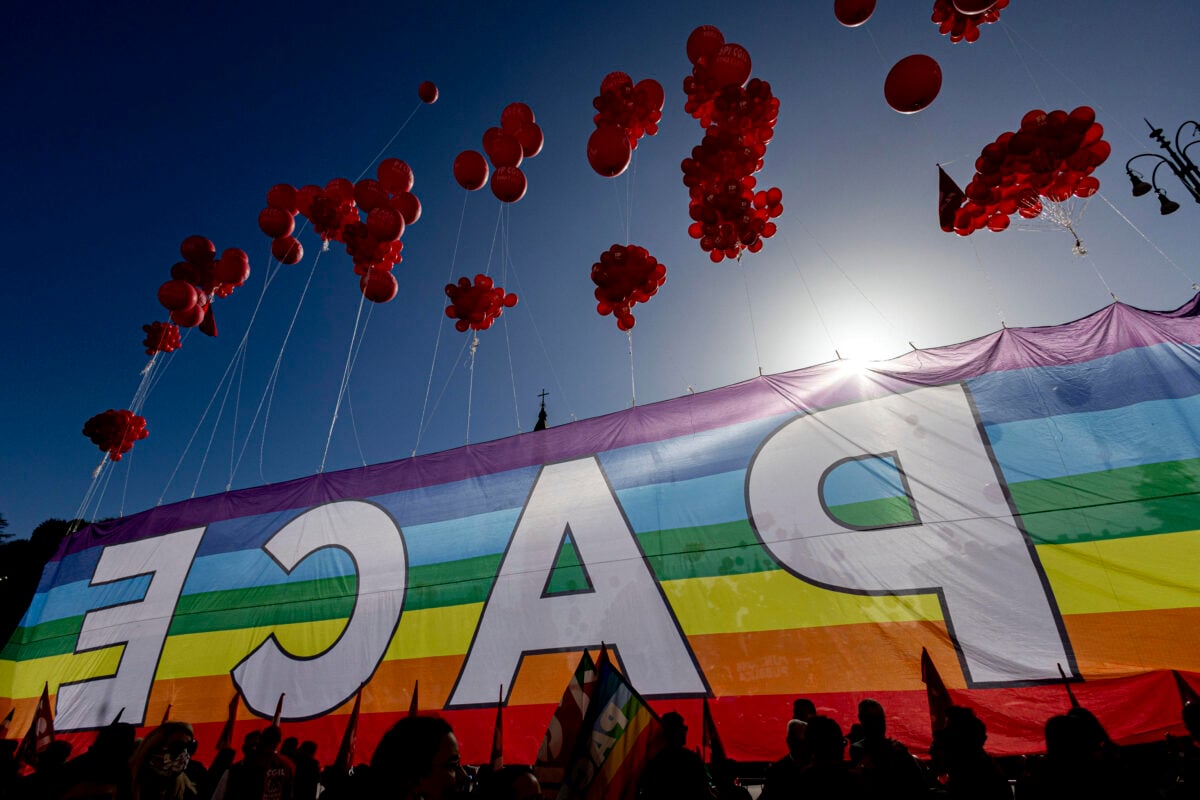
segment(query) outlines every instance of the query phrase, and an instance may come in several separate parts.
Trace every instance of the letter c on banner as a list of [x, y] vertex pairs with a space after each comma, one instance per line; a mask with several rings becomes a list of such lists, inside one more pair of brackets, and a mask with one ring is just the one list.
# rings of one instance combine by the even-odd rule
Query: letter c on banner
[[407, 558], [401, 531], [389, 515], [379, 507], [364, 501], [340, 501], [309, 510], [280, 529], [262, 548], [289, 574], [298, 564], [321, 548], [334, 547], [347, 552], [357, 569], [357, 594], [353, 611], [339, 639], [318, 656], [300, 658], [285, 651], [273, 634], [232, 670], [233, 679], [251, 710], [269, 717], [281, 693], [288, 694], [282, 718], [291, 720], [312, 718], [327, 713], [348, 700], [373, 673], [384, 656], [403, 611], [407, 579]]
[[[938, 594], [948, 632], [957, 647], [969, 686], [1057, 679], [1057, 664], [1073, 664], [1059, 616], [1036, 554], [1004, 497], [993, 488], [1003, 480], [992, 458], [964, 386], [955, 384], [925, 388], [807, 414], [785, 424], [764, 441], [747, 471], [746, 500], [751, 523], [767, 549], [789, 571], [808, 582], [837, 591], [874, 595]], [[916, 521], [897, 526], [854, 530], [828, 515], [821, 494], [822, 476], [830, 464], [888, 451], [896, 453]]]

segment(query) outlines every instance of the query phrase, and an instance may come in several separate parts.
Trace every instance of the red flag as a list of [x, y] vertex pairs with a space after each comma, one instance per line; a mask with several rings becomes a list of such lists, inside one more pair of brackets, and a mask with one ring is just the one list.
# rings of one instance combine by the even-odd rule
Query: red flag
[[707, 763], [721, 763], [728, 759], [711, 713], [708, 700], [706, 696], [703, 700], [702, 727], [702, 747]]
[[7, 738], [7, 733], [14, 717], [15, 707], [10, 709], [6, 716], [0, 724], [0, 739]]
[[938, 209], [940, 226], [944, 232], [953, 232], [955, 216], [965, 200], [965, 194], [943, 169], [938, 164], [939, 178], [939, 198]]
[[953, 703], [949, 693], [926, 649], [923, 646], [921, 657], [921, 680], [926, 685], [927, 699], [930, 713], [931, 729], [934, 734], [948, 724], [947, 710]]
[[281, 693], [277, 702], [277, 705], [272, 720], [272, 725], [277, 727], [280, 726], [282, 714], [283, 702], [286, 693]]
[[503, 699], [503, 686], [501, 684], [497, 707], [490, 762], [493, 772], [498, 772], [503, 766], [503, 730], [502, 725]]
[[228, 706], [228, 711], [227, 718], [216, 743], [216, 748], [217, 752], [232, 747], [232, 743], [240, 698], [240, 694], [236, 690]]
[[1070, 702], [1072, 708], [1079, 708], [1081, 707], [1071, 687], [1070, 682], [1061, 665], [1062, 664], [1056, 664], [1062, 681]]
[[1172, 670], [1182, 705], [1186, 706], [1192, 703], [1200, 703], [1200, 696], [1187, 682], [1181, 673], [1177, 670]]
[[554, 800], [557, 796], [565, 775], [565, 770], [571, 755], [571, 748], [576, 740], [596, 685], [597, 674], [595, 664], [586, 649], [552, 717], [538, 752], [534, 772], [542, 788], [542, 796], [548, 800]]
[[412, 717], [417, 716], [419, 707], [418, 703], [419, 683], [419, 679], [414, 680], [414, 685], [409, 708], [408, 716]]
[[353, 767], [354, 753], [355, 749], [358, 723], [360, 713], [363, 683], [356, 692], [355, 700], [337, 755], [333, 764], [334, 769], [346, 774]]
[[54, 734], [53, 713], [50, 706], [47, 682], [44, 686], [43, 691], [35, 709], [34, 716], [18, 750], [17, 760], [32, 763], [36, 761], [36, 756], [43, 751], [54, 741]]

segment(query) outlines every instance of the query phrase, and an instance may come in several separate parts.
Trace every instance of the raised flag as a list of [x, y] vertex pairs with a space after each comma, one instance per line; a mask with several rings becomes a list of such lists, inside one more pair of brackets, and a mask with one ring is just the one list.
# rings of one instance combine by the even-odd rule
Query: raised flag
[[1056, 664], [1064, 687], [1068, 696], [1072, 708], [1080, 708], [1081, 706], [1076, 697], [1071, 687], [1069, 678], [1067, 676], [1060, 663]]
[[9, 710], [3, 721], [0, 721], [0, 739], [7, 738], [7, 733], [14, 717], [15, 707]]
[[1182, 705], [1186, 706], [1192, 703], [1200, 702], [1200, 695], [1190, 685], [1178, 670], [1172, 670]]
[[238, 708], [240, 700], [240, 693], [235, 691], [233, 696], [228, 705], [227, 718], [216, 743], [216, 749], [218, 753], [222, 750], [232, 747], [234, 728], [236, 721]]
[[54, 721], [49, 698], [47, 682], [35, 708], [34, 715], [29, 727], [19, 747], [17, 757], [18, 762], [35, 763], [37, 755], [46, 749], [54, 740]]
[[345, 729], [337, 755], [332, 765], [335, 770], [346, 773], [353, 767], [354, 755], [361, 704], [363, 685], [356, 692], [354, 704]]
[[172, 708], [172, 704], [168, 703], [164, 711], [161, 719], [160, 724], [164, 724], [170, 720], [170, 715]]
[[703, 701], [702, 718], [702, 748], [706, 763], [720, 763], [728, 760], [725, 749], [721, 740], [713, 718], [711, 714], [708, 698], [706, 696]]
[[965, 195], [961, 189], [949, 175], [938, 164], [939, 180], [939, 200], [938, 205], [939, 223], [944, 232], [953, 232], [955, 217], [965, 199]]
[[558, 800], [632, 800], [636, 795], [639, 777], [658, 742], [661, 723], [650, 707], [612, 663], [606, 650], [602, 650], [597, 670], [597, 679], [581, 729], [572, 749], [572, 755]]
[[282, 715], [283, 702], [286, 693], [280, 693], [273, 716], [271, 724], [276, 727], [280, 726]]
[[498, 699], [490, 760], [490, 764], [493, 772], [498, 772], [503, 766], [503, 728], [502, 723], [504, 699], [503, 694], [503, 685], [501, 685]]
[[414, 682], [408, 713], [409, 717], [417, 716], [419, 707], [419, 702], [418, 698], [419, 694], [419, 679], [415, 679]]
[[944, 728], [948, 724], [947, 710], [953, 703], [949, 693], [927, 650], [923, 646], [921, 657], [921, 680], [925, 685], [930, 717], [931, 731], [935, 733]]
[[551, 719], [538, 752], [534, 773], [541, 785], [543, 797], [549, 800], [557, 798], [572, 751], [572, 746], [576, 740], [589, 706], [589, 701], [596, 684], [597, 675], [595, 664], [589, 652], [585, 650], [573, 675], [565, 690]]

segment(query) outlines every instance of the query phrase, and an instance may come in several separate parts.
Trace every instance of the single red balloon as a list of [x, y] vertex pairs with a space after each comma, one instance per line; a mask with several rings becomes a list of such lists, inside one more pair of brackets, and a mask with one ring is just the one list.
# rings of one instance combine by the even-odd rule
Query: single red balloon
[[185, 238], [182, 242], [180, 248], [181, 254], [186, 261], [198, 266], [204, 266], [211, 263], [214, 259], [216, 250], [212, 242], [203, 236], [195, 235]]
[[297, 198], [297, 190], [289, 184], [279, 184], [272, 187], [267, 194], [267, 205], [273, 207], [287, 211], [293, 214], [298, 211]]
[[482, 188], [488, 182], [489, 169], [486, 159], [478, 151], [468, 150], [460, 153], [455, 159], [453, 166], [453, 174], [460, 186], [469, 191], [475, 191]]
[[303, 258], [303, 248], [299, 241], [290, 235], [273, 240], [271, 249], [273, 257], [283, 264], [290, 265], [298, 263]]
[[502, 167], [506, 166], [515, 167], [519, 166], [523, 158], [523, 151], [520, 143], [514, 135], [501, 128], [488, 128], [483, 137], [483, 146], [494, 167]]
[[594, 171], [604, 177], [615, 177], [623, 173], [631, 163], [632, 151], [627, 132], [623, 128], [613, 125], [607, 125], [596, 129], [589, 138], [587, 149], [587, 158]]
[[884, 93], [887, 104], [900, 113], [914, 113], [923, 109], [932, 103], [939, 93], [942, 81], [942, 75], [940, 67], [936, 60], [924, 54], [913, 54], [902, 59], [893, 66], [885, 80]]
[[391, 272], [386, 270], [370, 269], [366, 274], [360, 278], [360, 288], [365, 298], [376, 303], [383, 303], [388, 302], [396, 296], [398, 289], [397, 280]]
[[540, 154], [544, 144], [544, 135], [542, 129], [535, 123], [528, 123], [517, 129], [514, 135], [521, 146], [524, 158], [532, 158]]
[[416, 195], [409, 192], [399, 192], [391, 198], [388, 204], [403, 216], [405, 224], [410, 225], [414, 224], [420, 219], [422, 208], [419, 200]]
[[437, 101], [439, 94], [438, 89], [434, 83], [430, 81], [423, 81], [418, 88], [418, 95], [422, 103], [431, 104]]
[[834, 6], [835, 16], [841, 24], [847, 27], [857, 27], [867, 22], [874, 12], [876, 5], [876, 0], [835, 0]]
[[377, 177], [380, 184], [388, 193], [411, 192], [415, 181], [412, 169], [403, 160], [396, 158], [386, 158], [377, 166]]
[[996, 5], [996, 0], [952, 0], [952, 4], [957, 11], [964, 15], [973, 16], [985, 13]]
[[686, 45], [687, 57], [692, 64], [698, 64], [702, 59], [710, 60], [725, 43], [724, 36], [719, 29], [711, 25], [703, 25], [698, 27], [689, 35]]
[[295, 227], [293, 214], [281, 208], [269, 206], [261, 211], [258, 217], [258, 224], [263, 233], [272, 238], [291, 235]]
[[505, 107], [501, 114], [501, 126], [505, 131], [514, 132], [522, 126], [534, 123], [536, 119], [533, 111], [527, 104], [520, 102], [514, 102]]
[[158, 291], [158, 300], [163, 307], [171, 311], [181, 311], [196, 306], [198, 299], [197, 291], [193, 285], [183, 280], [171, 280], [162, 284]]
[[727, 43], [721, 47], [713, 58], [710, 69], [710, 73], [719, 86], [735, 85], [740, 86], [744, 85], [749, 78], [752, 68], [750, 55], [746, 49], [739, 44]]
[[493, 194], [501, 201], [507, 203], [515, 203], [524, 197], [527, 189], [527, 180], [525, 175], [518, 167], [508, 166], [503, 166], [496, 169], [491, 182]]

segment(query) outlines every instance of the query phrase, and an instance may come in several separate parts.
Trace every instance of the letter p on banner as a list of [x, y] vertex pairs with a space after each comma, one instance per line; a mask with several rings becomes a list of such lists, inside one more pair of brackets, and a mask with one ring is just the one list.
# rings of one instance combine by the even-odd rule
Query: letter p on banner
[[[1071, 663], [1065, 635], [1035, 549], [1018, 524], [964, 385], [953, 384], [926, 388], [820, 411], [790, 420], [764, 441], [747, 471], [746, 498], [751, 522], [764, 545], [787, 570], [807, 581], [833, 590], [875, 595], [938, 594], [947, 628], [957, 647], [969, 686], [1056, 680], [1058, 663]], [[831, 513], [823, 491], [825, 474], [840, 463], [886, 453], [893, 460], [914, 513], [911, 521], [890, 526], [850, 527]]]

